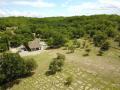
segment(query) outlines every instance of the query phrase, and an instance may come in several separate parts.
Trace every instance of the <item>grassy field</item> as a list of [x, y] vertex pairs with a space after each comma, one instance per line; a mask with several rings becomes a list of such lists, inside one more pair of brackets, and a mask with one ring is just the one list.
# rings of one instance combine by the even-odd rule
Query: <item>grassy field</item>
[[[98, 50], [98, 48], [93, 48], [91, 45], [91, 51], [89, 55], [90, 56], [84, 56], [82, 55], [86, 52], [84, 51], [86, 50], [78, 48], [74, 53], [68, 54], [67, 55], [67, 50], [63, 50], [63, 48], [50, 50], [47, 50], [43, 52], [39, 55], [24, 57], [27, 58], [32, 58], [37, 61], [38, 65], [38, 67], [36, 70], [34, 75], [30, 77], [26, 78], [20, 80], [20, 83], [13, 86], [10, 90], [120, 90], [120, 51], [116, 49], [111, 48], [109, 51], [105, 52], [103, 56], [97, 56]], [[56, 53], [59, 53], [57, 52], [65, 54], [66, 58], [65, 64], [62, 71], [54, 75], [50, 76], [46, 76], [45, 73], [48, 69], [49, 64], [51, 60], [55, 57], [56, 57]], [[68, 77], [71, 76], [73, 77], [73, 81], [71, 85], [68, 87], [64, 85], [64, 83], [67, 77]]]

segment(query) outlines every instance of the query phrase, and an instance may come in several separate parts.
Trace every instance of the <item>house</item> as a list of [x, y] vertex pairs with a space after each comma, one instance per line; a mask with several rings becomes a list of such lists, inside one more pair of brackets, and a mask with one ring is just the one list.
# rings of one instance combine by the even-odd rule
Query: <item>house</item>
[[[46, 43], [43, 41], [37, 38], [32, 41], [29, 41], [28, 43], [28, 47], [30, 50], [31, 51], [39, 51], [44, 50], [48, 47]], [[22, 53], [26, 52], [26, 53], [30, 51], [23, 45], [20, 46], [16, 48], [10, 48], [10, 51], [14, 53], [18, 53], [16, 52]]]
[[32, 41], [28, 42], [28, 46], [31, 51], [42, 50], [43, 50], [47, 48], [47, 44], [39, 39], [37, 38]]
[[31, 51], [41, 50], [40, 39], [36, 39], [38, 38], [34, 39], [33, 41], [28, 42], [28, 46]]

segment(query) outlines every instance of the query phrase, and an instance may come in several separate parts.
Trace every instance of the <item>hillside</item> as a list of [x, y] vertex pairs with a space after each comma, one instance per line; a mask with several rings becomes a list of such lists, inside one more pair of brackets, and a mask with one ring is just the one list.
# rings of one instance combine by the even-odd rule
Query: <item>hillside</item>
[[[7, 53], [11, 53], [9, 49], [12, 48], [16, 48], [22, 45], [27, 46], [29, 42], [37, 38], [41, 39], [43, 41], [50, 47], [35, 55], [32, 55], [20, 58], [19, 53], [14, 54], [18, 57], [12, 56], [8, 56], [5, 58], [0, 58], [0, 65], [3, 66], [3, 72], [0, 68], [0, 84], [1, 88], [13, 90], [119, 90], [120, 88], [120, 31], [120, 16], [116, 15], [94, 15], [90, 16], [84, 16], [62, 17], [53, 17], [43, 18], [21, 17], [4, 17], [0, 18], [0, 55]], [[34, 66], [34, 64], [28, 61], [28, 71], [30, 67], [31, 76], [21, 77], [21, 75], [16, 76], [13, 70], [19, 70], [16, 64], [18, 60], [34, 60], [38, 66], [35, 70], [31, 69], [32, 65]], [[17, 68], [13, 67], [10, 60], [16, 60], [14, 64]], [[12, 76], [13, 73], [17, 78], [12, 78], [12, 81], [8, 76]], [[8, 70], [11, 72], [4, 72], [4, 69], [7, 70], [6, 67], [10, 67]], [[10, 63], [10, 66], [4, 62], [4, 59]], [[68, 79], [70, 85], [65, 85]], [[7, 79], [5, 76], [7, 73], [8, 74]], [[26, 67], [22, 63], [23, 67]], [[50, 73], [52, 75], [46, 75]], [[4, 80], [7, 81], [9, 82], [4, 82]], [[27, 52], [32, 52], [31, 50]], [[61, 60], [64, 58], [63, 62]]]

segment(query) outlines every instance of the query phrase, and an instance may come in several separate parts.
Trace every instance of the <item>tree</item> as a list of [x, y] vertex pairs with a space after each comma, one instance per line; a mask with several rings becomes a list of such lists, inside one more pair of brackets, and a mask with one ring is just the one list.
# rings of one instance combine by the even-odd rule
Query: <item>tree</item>
[[101, 45], [100, 49], [103, 51], [105, 51], [109, 49], [110, 47], [110, 43], [107, 41], [106, 41]]
[[93, 39], [95, 46], [100, 46], [104, 43], [102, 42], [105, 42], [106, 38], [107, 38], [105, 34], [100, 32], [96, 34], [93, 38]]
[[22, 43], [23, 37], [22, 39], [21, 35], [15, 35], [11, 38], [10, 43], [10, 47], [17, 47], [21, 45]]
[[61, 54], [62, 53], [57, 53], [57, 59], [60, 59], [65, 60], [65, 55]]
[[80, 46], [80, 41], [79, 43], [77, 39], [74, 39], [73, 41], [73, 45], [77, 48], [81, 47]]
[[5, 43], [1, 43], [0, 46], [0, 52], [4, 52], [8, 50], [7, 44]]
[[85, 48], [86, 46], [86, 41], [87, 40], [83, 41], [82, 46], [82, 48]]
[[32, 70], [33, 71], [35, 68], [35, 63], [32, 62], [34, 61], [29, 60], [31, 61], [26, 61], [17, 54], [11, 53], [4, 53], [0, 55], [0, 85], [4, 84], [5, 83], [9, 82], [18, 78], [22, 77], [22, 76], [30, 74]]
[[73, 36], [73, 38], [78, 38], [83, 37], [85, 33], [84, 29], [82, 29], [76, 28], [78, 29], [74, 29], [72, 30]]
[[69, 53], [74, 53], [75, 51], [75, 49], [74, 45], [70, 45], [72, 46], [68, 46], [68, 49]]
[[117, 28], [112, 26], [110, 26], [106, 28], [106, 31], [105, 31], [108, 37], [115, 37], [115, 36], [117, 32]]
[[97, 55], [100, 56], [101, 56], [105, 53], [101, 50], [99, 50]]
[[0, 37], [0, 52], [3, 52], [9, 50], [8, 41], [9, 40], [5, 37]]
[[74, 77], [70, 76], [66, 78], [65, 84], [66, 86], [70, 86], [73, 80], [73, 78]]
[[120, 34], [118, 34], [115, 39], [116, 43], [117, 41], [120, 48]]
[[82, 55], [85, 56], [89, 56], [89, 54], [91, 50], [92, 49], [87, 48], [85, 51], [86, 51], [86, 53]]
[[29, 73], [37, 68], [37, 62], [36, 64], [35, 60], [31, 59], [27, 59], [26, 61], [25, 59], [26, 69], [28, 73]]
[[65, 36], [59, 33], [55, 33], [52, 37], [48, 39], [48, 45], [53, 48], [57, 48], [63, 46], [67, 40]]
[[65, 56], [61, 54], [57, 54], [57, 58], [56, 59], [55, 57], [51, 63], [50, 62], [49, 69], [46, 74], [48, 75], [55, 74], [57, 72], [61, 71], [64, 64]]

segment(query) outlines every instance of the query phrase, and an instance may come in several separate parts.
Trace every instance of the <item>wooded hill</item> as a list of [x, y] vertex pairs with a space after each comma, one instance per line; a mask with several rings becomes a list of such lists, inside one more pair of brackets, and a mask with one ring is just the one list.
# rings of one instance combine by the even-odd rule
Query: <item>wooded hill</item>
[[62, 46], [68, 41], [72, 39], [75, 39], [83, 37], [87, 37], [92, 39], [96, 47], [97, 46], [101, 46], [107, 39], [111, 38], [116, 41], [117, 41], [120, 46], [120, 16], [116, 15], [94, 15], [90, 16], [82, 16], [64, 17], [56, 17], [40, 18], [22, 17], [1, 17], [0, 20], [0, 53], [9, 49], [9, 46], [13, 47], [17, 47], [21, 45], [22, 44], [27, 44], [28, 42], [28, 41], [32, 40], [36, 37], [44, 39], [48, 44], [51, 47], [58, 47]]

